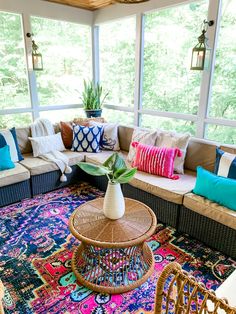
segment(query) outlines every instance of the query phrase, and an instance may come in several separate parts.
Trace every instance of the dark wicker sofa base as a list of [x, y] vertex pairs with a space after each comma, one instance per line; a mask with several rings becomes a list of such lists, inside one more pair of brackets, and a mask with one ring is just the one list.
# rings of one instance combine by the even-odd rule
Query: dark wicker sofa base
[[32, 196], [54, 190], [77, 182], [81, 179], [81, 175], [82, 171], [80, 169], [77, 165], [75, 165], [71, 167], [72, 169], [72, 173], [66, 175], [68, 181], [64, 182], [60, 181], [61, 172], [60, 170], [49, 172], [43, 174], [31, 176], [31, 184]]
[[134, 187], [128, 184], [124, 184], [123, 187], [123, 193], [125, 197], [133, 198], [142, 202], [150, 207], [154, 212], [155, 213], [158, 220], [160, 222], [167, 224], [172, 227], [177, 228], [178, 219], [179, 205], [165, 200], [158, 197], [149, 193]]
[[[128, 184], [124, 184], [122, 187], [124, 196], [138, 200], [149, 206], [156, 214], [158, 221], [169, 225], [177, 229], [178, 232], [183, 233], [187, 233], [197, 239], [235, 259], [236, 259], [236, 231], [209, 218], [201, 215], [183, 206], [167, 201], [149, 193], [134, 187]], [[94, 177], [86, 174], [76, 165], [72, 167], [72, 173], [67, 176], [67, 182], [60, 182], [61, 171], [60, 170], [33, 176], [28, 180], [4, 187], [0, 188], [0, 207], [7, 205], [38, 194], [47, 192], [82, 180], [87, 181], [99, 188], [100, 190], [105, 191], [107, 186], [107, 177]]]
[[30, 180], [24, 180], [26, 181], [19, 182], [11, 185], [5, 186], [0, 188], [0, 207], [2, 207], [6, 205], [20, 201], [26, 198], [30, 198], [31, 197]]
[[212, 247], [228, 255], [234, 259], [236, 259], [236, 230], [234, 230], [209, 218], [199, 214], [189, 209], [184, 206], [180, 206], [180, 212], [179, 221], [177, 230], [181, 233], [186, 233], [190, 235]]

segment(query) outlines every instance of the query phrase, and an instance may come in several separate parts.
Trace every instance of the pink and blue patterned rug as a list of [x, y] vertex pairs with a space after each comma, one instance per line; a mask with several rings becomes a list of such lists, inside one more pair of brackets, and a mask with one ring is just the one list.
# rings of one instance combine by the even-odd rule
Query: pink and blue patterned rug
[[103, 193], [83, 182], [83, 184], [64, 188], [9, 206], [0, 209], [0, 276], [5, 287], [4, 306], [6, 313], [25, 314], [33, 313], [72, 314], [122, 314], [134, 313], [139, 314], [152, 313], [154, 300], [156, 281], [164, 266], [171, 261], [177, 261], [182, 267], [193, 275], [200, 281], [205, 283], [208, 289], [215, 289], [236, 269], [236, 261], [231, 259], [193, 239], [186, 235], [178, 235], [173, 228], [158, 225], [157, 231], [148, 242], [152, 249], [155, 257], [155, 272], [148, 281], [138, 288], [130, 292], [117, 295], [111, 295], [95, 293], [80, 285], [71, 270], [71, 259], [73, 249], [78, 245], [78, 241], [70, 234], [68, 227], [68, 219], [75, 208], [84, 202], [103, 195]]

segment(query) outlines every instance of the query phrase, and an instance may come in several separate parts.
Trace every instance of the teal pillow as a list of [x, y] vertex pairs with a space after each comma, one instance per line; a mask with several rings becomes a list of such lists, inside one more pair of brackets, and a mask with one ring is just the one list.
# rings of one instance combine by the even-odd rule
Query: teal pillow
[[10, 149], [9, 145], [5, 145], [4, 147], [0, 148], [0, 171], [10, 169], [15, 168], [15, 164], [12, 162], [10, 154]]
[[216, 175], [206, 170], [199, 166], [197, 168], [197, 178], [195, 186], [192, 192], [198, 195], [203, 196], [212, 201], [236, 211], [236, 180], [219, 176]]

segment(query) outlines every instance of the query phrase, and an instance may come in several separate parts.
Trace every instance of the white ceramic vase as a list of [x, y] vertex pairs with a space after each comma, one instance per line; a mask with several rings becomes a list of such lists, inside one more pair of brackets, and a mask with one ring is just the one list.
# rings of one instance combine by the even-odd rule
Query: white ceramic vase
[[112, 183], [108, 182], [108, 184], [104, 200], [103, 209], [104, 214], [107, 218], [115, 220], [120, 218], [124, 215], [125, 211], [125, 203], [123, 194], [119, 183]]

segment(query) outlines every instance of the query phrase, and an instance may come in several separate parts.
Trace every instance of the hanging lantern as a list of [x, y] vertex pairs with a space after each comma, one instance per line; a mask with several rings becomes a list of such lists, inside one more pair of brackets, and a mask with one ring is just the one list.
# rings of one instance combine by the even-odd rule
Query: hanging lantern
[[207, 45], [207, 40], [208, 40], [205, 35], [208, 26], [212, 26], [214, 23], [214, 21], [209, 21], [204, 20], [204, 25], [202, 30], [202, 34], [198, 37], [198, 44], [193, 48], [192, 53], [191, 66], [191, 70], [201, 70], [208, 69], [210, 62], [210, 54], [211, 50]]
[[42, 54], [37, 51], [38, 50], [38, 46], [36, 45], [34, 40], [32, 40], [32, 56], [33, 70], [40, 71], [38, 70], [43, 70], [43, 67]]
[[[44, 70], [43, 69], [43, 65], [42, 54], [38, 52], [38, 45], [34, 42], [36, 41], [32, 40], [32, 58], [33, 70], [38, 71]], [[27, 37], [32, 37], [33, 35], [34, 34], [28, 33], [27, 32]]]

